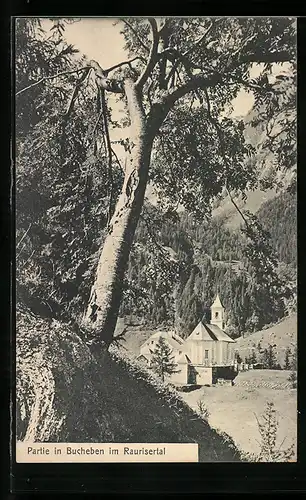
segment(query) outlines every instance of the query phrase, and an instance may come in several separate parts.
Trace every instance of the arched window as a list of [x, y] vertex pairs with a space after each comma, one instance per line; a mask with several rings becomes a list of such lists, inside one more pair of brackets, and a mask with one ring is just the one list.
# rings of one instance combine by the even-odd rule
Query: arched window
[[219, 313], [217, 312], [215, 312], [215, 319], [217, 319], [219, 315]]

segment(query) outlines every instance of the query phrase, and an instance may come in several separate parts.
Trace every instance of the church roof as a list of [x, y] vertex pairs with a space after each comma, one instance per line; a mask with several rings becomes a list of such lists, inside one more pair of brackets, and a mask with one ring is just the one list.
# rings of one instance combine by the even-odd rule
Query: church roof
[[199, 322], [198, 324], [186, 340], [192, 339], [197, 340], [218, 340], [214, 338], [212, 339], [207, 330], [202, 322]]
[[187, 339], [188, 340], [216, 341], [235, 342], [232, 338], [228, 335], [216, 325], [199, 322], [199, 323], [192, 332]]
[[205, 328], [211, 332], [217, 339], [219, 341], [224, 341], [231, 342], [235, 343], [235, 341], [218, 326], [213, 324], [205, 324]]
[[223, 308], [223, 306], [220, 299], [219, 294], [217, 294], [217, 295], [214, 302], [213, 303], [211, 307], [219, 307]]

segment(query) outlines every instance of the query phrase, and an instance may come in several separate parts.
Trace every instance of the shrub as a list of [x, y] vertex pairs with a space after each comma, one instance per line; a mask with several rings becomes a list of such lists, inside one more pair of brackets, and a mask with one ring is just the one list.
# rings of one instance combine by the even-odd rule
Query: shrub
[[294, 446], [293, 444], [289, 447], [285, 449], [281, 447], [284, 445], [285, 438], [278, 447], [277, 444], [277, 435], [279, 427], [279, 422], [276, 416], [276, 412], [273, 402], [267, 402], [266, 409], [260, 421], [255, 414], [261, 439], [260, 444], [260, 450], [259, 454], [246, 454], [245, 459], [252, 462], [288, 462], [294, 454]]
[[296, 389], [297, 387], [297, 373], [294, 371], [293, 371], [288, 378], [288, 381], [292, 383], [291, 384], [292, 389]]
[[209, 417], [210, 417], [210, 413], [206, 406], [204, 401], [203, 399], [199, 399], [197, 402], [197, 406], [198, 412], [204, 420], [208, 421]]

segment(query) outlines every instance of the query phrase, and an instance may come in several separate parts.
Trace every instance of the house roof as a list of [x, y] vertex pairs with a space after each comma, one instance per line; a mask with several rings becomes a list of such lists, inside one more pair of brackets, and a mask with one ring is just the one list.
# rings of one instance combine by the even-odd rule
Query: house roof
[[151, 356], [153, 353], [152, 347], [148, 344], [144, 344], [141, 348], [141, 352], [144, 356], [145, 355]]
[[181, 364], [191, 364], [191, 360], [190, 359], [187, 355], [188, 354], [183, 353], [179, 355], [176, 359], [176, 363]]
[[214, 307], [219, 307], [223, 308], [223, 306], [220, 299], [219, 295], [218, 293], [211, 307], [213, 308]]
[[148, 355], [147, 357], [145, 354], [141, 354], [137, 356], [138, 361], [139, 360], [143, 358], [144, 359], [148, 361], [149, 361]]
[[216, 325], [199, 322], [198, 324], [192, 332], [187, 339], [187, 341], [190, 340], [215, 341], [217, 341], [236, 342]]
[[148, 346], [149, 348], [150, 342], [154, 340], [157, 342], [160, 338], [160, 337], [164, 338], [173, 349], [175, 349], [179, 350], [182, 345], [185, 341], [179, 336], [173, 332], [157, 332], [153, 334], [152, 334], [143, 345], [142, 347]]

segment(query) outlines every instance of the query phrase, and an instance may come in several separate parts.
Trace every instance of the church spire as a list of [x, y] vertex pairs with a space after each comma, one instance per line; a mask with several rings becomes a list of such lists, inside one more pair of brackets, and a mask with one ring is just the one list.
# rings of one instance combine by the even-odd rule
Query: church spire
[[219, 294], [218, 292], [217, 295], [211, 307], [211, 324], [218, 326], [222, 331], [224, 328], [224, 308], [220, 299]]
[[215, 300], [212, 305], [211, 307], [216, 307], [220, 308], [218, 307], [224, 308], [221, 302], [219, 295], [219, 293], [217, 293]]

